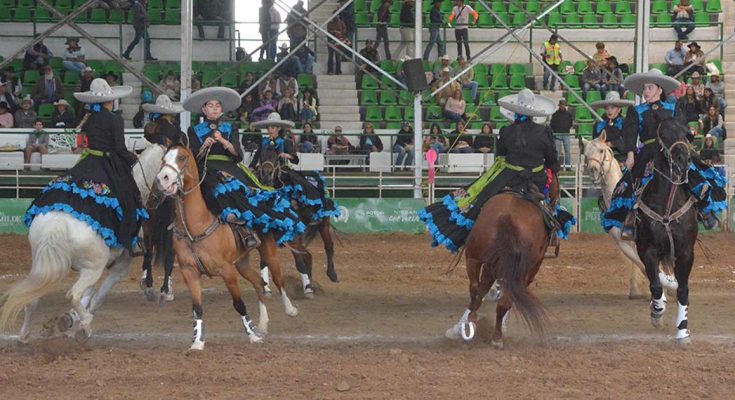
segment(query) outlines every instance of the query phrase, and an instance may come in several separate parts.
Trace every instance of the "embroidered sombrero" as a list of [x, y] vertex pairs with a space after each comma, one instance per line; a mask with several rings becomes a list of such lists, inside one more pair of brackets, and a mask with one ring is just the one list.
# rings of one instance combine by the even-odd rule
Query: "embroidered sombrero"
[[498, 100], [498, 104], [503, 108], [514, 113], [534, 117], [545, 117], [553, 114], [556, 109], [555, 101], [545, 96], [535, 95], [530, 89], [523, 89], [517, 94], [506, 96]]
[[294, 122], [286, 120], [281, 119], [280, 113], [273, 112], [268, 115], [268, 118], [264, 120], [251, 123], [249, 127], [257, 129], [266, 128], [269, 126], [277, 126], [282, 128], [285, 127], [294, 127]]
[[223, 113], [235, 110], [241, 105], [241, 98], [237, 91], [224, 87], [211, 87], [198, 90], [190, 95], [183, 103], [183, 108], [187, 111], [194, 113], [201, 113], [201, 107], [209, 101], [216, 100], [221, 104]]
[[113, 101], [129, 95], [132, 91], [132, 87], [128, 86], [120, 86], [110, 87], [106, 80], [100, 78], [96, 78], [91, 82], [89, 91], [83, 92], [76, 92], [72, 95], [79, 101], [86, 104], [103, 103]]
[[680, 83], [675, 79], [665, 75], [657, 69], [652, 69], [648, 71], [640, 73], [636, 73], [629, 76], [624, 80], [623, 85], [626, 89], [632, 91], [638, 95], [642, 96], [644, 85], [648, 83], [654, 84], [662, 88], [665, 94], [667, 94], [675, 90], [680, 87]]
[[143, 110], [150, 113], [165, 114], [177, 114], [181, 113], [185, 111], [180, 102], [172, 102], [170, 98], [166, 95], [160, 95], [156, 100], [156, 104], [143, 104]]
[[604, 100], [601, 100], [590, 103], [590, 106], [594, 108], [603, 108], [608, 106], [627, 107], [632, 106], [635, 104], [633, 101], [621, 99], [619, 93], [616, 91], [609, 91], [606, 96]]

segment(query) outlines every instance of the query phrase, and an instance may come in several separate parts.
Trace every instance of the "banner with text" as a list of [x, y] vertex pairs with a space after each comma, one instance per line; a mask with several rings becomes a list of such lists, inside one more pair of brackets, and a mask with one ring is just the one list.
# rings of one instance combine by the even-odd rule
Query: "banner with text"
[[27, 233], [27, 229], [23, 223], [23, 218], [27, 209], [32, 201], [32, 199], [0, 199], [0, 233], [8, 233], [25, 234]]
[[379, 233], [392, 232], [421, 233], [425, 231], [424, 224], [419, 221], [417, 211], [426, 206], [425, 201], [418, 199], [410, 199], [342, 198], [336, 200], [339, 205], [341, 216], [332, 222], [338, 230], [347, 233]]

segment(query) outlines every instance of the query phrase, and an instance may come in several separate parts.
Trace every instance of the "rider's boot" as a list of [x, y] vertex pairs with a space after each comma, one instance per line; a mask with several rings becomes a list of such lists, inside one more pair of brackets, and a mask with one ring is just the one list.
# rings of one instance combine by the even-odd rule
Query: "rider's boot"
[[233, 214], [229, 214], [226, 219], [226, 221], [231, 227], [240, 245], [247, 251], [258, 247], [261, 242], [256, 233], [245, 226], [245, 222], [238, 219]]
[[628, 213], [623, 224], [621, 235], [621, 239], [624, 240], [631, 241], [635, 240], [636, 230], [635, 225], [636, 223], [637, 213], [635, 209], [631, 209]]
[[698, 214], [700, 219], [707, 230], [713, 230], [718, 228], [720, 224], [720, 221], [716, 214], [712, 212], [705, 214], [702, 213]]

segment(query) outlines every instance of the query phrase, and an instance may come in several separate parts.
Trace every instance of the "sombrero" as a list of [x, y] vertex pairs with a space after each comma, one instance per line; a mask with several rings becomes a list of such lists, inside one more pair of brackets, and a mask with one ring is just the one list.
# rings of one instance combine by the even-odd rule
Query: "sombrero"
[[627, 107], [632, 106], [635, 104], [633, 101], [621, 99], [619, 93], [616, 91], [609, 91], [606, 96], [604, 100], [601, 100], [590, 103], [590, 106], [594, 108], [603, 108], [608, 106]]
[[156, 104], [143, 104], [143, 110], [150, 113], [165, 114], [177, 114], [181, 113], [185, 111], [180, 102], [172, 102], [170, 98], [166, 95], [160, 95], [156, 100]]
[[555, 101], [545, 96], [535, 95], [530, 89], [524, 89], [517, 94], [506, 96], [498, 100], [498, 104], [503, 108], [514, 113], [534, 117], [545, 117], [553, 114], [556, 109]]
[[215, 100], [220, 102], [223, 113], [235, 110], [240, 106], [241, 102], [240, 96], [235, 90], [224, 87], [211, 87], [198, 90], [190, 95], [183, 104], [183, 108], [187, 111], [195, 113], [201, 113], [201, 107], [209, 101]]
[[642, 96], [644, 85], [648, 83], [657, 85], [661, 87], [666, 95], [667, 94], [679, 88], [680, 84], [676, 79], [665, 75], [657, 69], [652, 69], [647, 72], [633, 74], [629, 76], [624, 80], [623, 85], [626, 89], [632, 91], [638, 95]]
[[96, 78], [91, 82], [89, 91], [83, 92], [76, 92], [72, 95], [80, 102], [89, 104], [109, 102], [116, 100], [129, 95], [132, 91], [132, 87], [128, 86], [120, 86], [110, 87], [106, 80], [100, 78]]
[[275, 112], [269, 114], [267, 119], [260, 121], [254, 122], [250, 124], [250, 127], [256, 129], [267, 128], [268, 126], [289, 127], [294, 127], [294, 122], [286, 120], [282, 120], [280, 114]]

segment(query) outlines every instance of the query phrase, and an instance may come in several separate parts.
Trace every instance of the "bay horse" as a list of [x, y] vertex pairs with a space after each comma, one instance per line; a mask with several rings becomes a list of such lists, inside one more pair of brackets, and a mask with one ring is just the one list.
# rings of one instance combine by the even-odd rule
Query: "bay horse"
[[[600, 185], [602, 197], [600, 207], [604, 211], [609, 208], [615, 188], [623, 175], [620, 165], [614, 156], [613, 150], [606, 142], [606, 134], [604, 130], [599, 137], [592, 140], [582, 139], [585, 158], [585, 169], [595, 185]], [[622, 240], [621, 229], [613, 226], [607, 233], [614, 240], [620, 251], [631, 261], [628, 299], [635, 299], [644, 298], [645, 294], [646, 275], [645, 266], [638, 255], [634, 241]], [[665, 287], [672, 291], [676, 291], [677, 284], [674, 276], [661, 271], [659, 275], [660, 280]]]
[[[296, 268], [301, 277], [303, 293], [308, 298], [312, 298], [314, 293], [311, 283], [313, 266], [312, 255], [308, 250], [308, 246], [318, 233], [322, 239], [327, 260], [327, 268], [326, 273], [331, 282], [339, 282], [334, 262], [334, 243], [331, 233], [332, 225], [329, 217], [322, 218], [314, 222], [307, 211], [299, 207], [294, 207], [300, 219], [307, 227], [306, 231], [289, 244], [294, 258]], [[260, 162], [255, 168], [256, 177], [264, 185], [277, 188], [283, 187], [283, 174], [288, 173], [281, 169], [279, 153], [274, 149], [267, 148], [261, 149]], [[267, 285], [268, 281], [267, 264], [261, 262], [262, 276]]]
[[[27, 342], [30, 337], [30, 321], [39, 299], [54, 290], [71, 271], [79, 272], [79, 277], [66, 295], [72, 306], [72, 310], [56, 318], [55, 329], [71, 336], [82, 334], [81, 339], [90, 337], [92, 317], [109, 291], [128, 271], [132, 257], [126, 249], [109, 247], [100, 235], [87, 224], [65, 212], [54, 211], [35, 217], [30, 226], [28, 236], [32, 253], [32, 266], [28, 276], [14, 285], [4, 294], [0, 316], [0, 331], [8, 327], [18, 316], [21, 310], [25, 309], [25, 314], [19, 337], [20, 342]], [[132, 168], [134, 179], [145, 205], [151, 191], [151, 185], [159, 170], [164, 148], [159, 145], [148, 144]], [[98, 289], [94, 287], [106, 269], [107, 274]]]
[[663, 324], [662, 320], [666, 305], [662, 287], [659, 277], [659, 263], [664, 263], [672, 268], [678, 284], [676, 295], [678, 306], [676, 324], [677, 333], [675, 339], [679, 344], [687, 344], [692, 340], [688, 326], [688, 281], [694, 258], [694, 247], [698, 233], [697, 211], [694, 206], [696, 201], [687, 186], [691, 157], [691, 149], [687, 139], [688, 127], [675, 119], [670, 118], [662, 121], [658, 126], [656, 141], [660, 148], [653, 160], [654, 171], [652, 180], [647, 184], [638, 201], [635, 242], [638, 254], [645, 265], [651, 293], [650, 311], [651, 321], [654, 327], [660, 328]]
[[[491, 341], [492, 347], [503, 348], [503, 333], [506, 315], [514, 305], [532, 332], [543, 336], [546, 315], [542, 304], [528, 289], [538, 271], [545, 256], [550, 237], [539, 206], [513, 192], [503, 192], [490, 198], [483, 206], [465, 242], [463, 249], [469, 282], [470, 302], [459, 322], [447, 330], [445, 334], [450, 339], [462, 338], [467, 341], [474, 337], [478, 318], [477, 312], [487, 294], [494, 285], [498, 285], [495, 329]], [[553, 178], [550, 197], [557, 200], [559, 193], [558, 180]]]
[[[233, 300], [233, 306], [241, 317], [244, 329], [251, 343], [256, 343], [262, 341], [261, 333], [256, 330], [248, 314], [240, 293], [237, 277], [238, 273], [253, 284], [258, 295], [260, 312], [259, 330], [263, 332], [267, 331], [268, 316], [264, 303], [263, 283], [257, 272], [249, 268], [246, 255], [250, 251], [238, 245], [238, 240], [230, 227], [221, 223], [218, 217], [211, 213], [205, 203], [200, 186], [201, 180], [194, 155], [185, 145], [178, 144], [169, 147], [163, 159], [163, 165], [157, 177], [157, 181], [164, 193], [176, 199], [176, 212], [173, 247], [185, 282], [192, 296], [194, 320], [194, 334], [191, 350], [203, 350], [205, 342], [204, 337], [202, 298], [200, 279], [201, 275], [218, 276], [222, 277]], [[258, 232], [261, 243], [258, 249], [260, 255], [272, 268], [275, 282], [281, 293], [282, 300], [287, 314], [291, 316], [297, 315], [298, 311], [292, 304], [285, 291], [278, 258], [276, 254], [277, 246], [272, 232], [264, 233]]]

